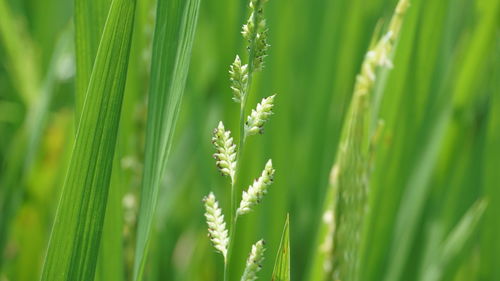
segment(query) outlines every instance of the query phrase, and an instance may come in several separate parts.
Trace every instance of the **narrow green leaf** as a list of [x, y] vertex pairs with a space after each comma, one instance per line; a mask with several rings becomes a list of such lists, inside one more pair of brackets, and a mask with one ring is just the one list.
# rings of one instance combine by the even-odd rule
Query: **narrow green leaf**
[[[500, 145], [500, 132], [498, 124], [500, 124], [500, 96], [498, 93], [498, 81], [496, 77], [500, 77], [500, 44], [496, 44], [496, 54], [493, 58], [493, 63], [496, 67], [492, 72], [489, 88], [491, 89], [491, 97], [489, 101], [489, 111], [488, 130], [483, 153], [484, 155], [484, 173], [481, 179], [484, 183], [484, 196], [487, 198], [489, 205], [486, 211], [481, 236], [480, 246], [481, 258], [481, 267], [480, 280], [500, 280], [500, 268], [498, 265], [497, 257], [500, 250], [500, 223], [498, 223], [498, 214], [500, 214], [500, 189], [498, 188], [500, 180], [500, 173], [498, 173], [498, 167], [500, 167]], [[497, 7], [500, 7], [500, 3], [497, 3]]]
[[0, 40], [7, 56], [6, 62], [13, 84], [23, 101], [28, 105], [33, 102], [33, 98], [35, 97], [40, 86], [40, 80], [34, 53], [34, 48], [32, 40], [27, 32], [20, 23], [21, 22], [12, 12], [5, 0], [0, 0]]
[[113, 0], [98, 51], [87, 92], [69, 166], [50, 239], [42, 275], [42, 280], [54, 281], [59, 280], [93, 280], [95, 271], [105, 213], [120, 114], [127, 70], [135, 7], [135, 0]]
[[422, 151], [418, 160], [415, 165], [415, 168], [405, 188], [405, 193], [402, 198], [394, 232], [395, 239], [392, 242], [390, 261], [392, 265], [388, 270], [385, 280], [392, 281], [399, 280], [402, 273], [405, 262], [409, 257], [409, 253], [415, 234], [418, 224], [418, 220], [423, 210], [424, 204], [430, 187], [429, 182], [432, 171], [435, 165], [439, 149], [441, 146], [446, 126], [448, 124], [451, 112], [450, 107], [445, 104], [436, 114], [435, 123], [427, 129], [422, 142]]
[[86, 94], [99, 44], [111, 1], [109, 0], [75, 0], [75, 9], [74, 14], [75, 22], [76, 74], [75, 85], [76, 83], [75, 100], [75, 114], [76, 120], [79, 120]]
[[[27, 113], [25, 116], [24, 122], [17, 132], [7, 151], [5, 163], [9, 163], [0, 178], [0, 253], [3, 251], [11, 225], [10, 224], [12, 218], [16, 213], [22, 202], [25, 190], [26, 180], [32, 171], [36, 156], [39, 148], [50, 111], [50, 106], [53, 99], [54, 87], [58, 81], [57, 69], [61, 64], [64, 58], [68, 56], [71, 48], [70, 39], [70, 30], [67, 28], [60, 37], [57, 42], [44, 79], [38, 90], [38, 94], [29, 100]], [[0, 259], [0, 269], [2, 266], [3, 259]], [[37, 81], [32, 83], [38, 85]]]
[[157, 202], [158, 192], [171, 146], [179, 109], [183, 94], [189, 66], [199, 8], [200, 0], [158, 0], [157, 13], [153, 46], [150, 90], [147, 121], [144, 171], [142, 185], [138, 224], [134, 271], [134, 280], [141, 280], [145, 266]]
[[[75, 89], [75, 120], [78, 125], [94, 63], [111, 1], [109, 0], [75, 0], [74, 22], [75, 26], [75, 48], [76, 66]], [[122, 209], [121, 203], [122, 193], [121, 189], [122, 183], [119, 182], [120, 175], [119, 160], [121, 158], [120, 151], [117, 147], [114, 158], [113, 168], [112, 172], [105, 218], [97, 267], [96, 280], [113, 280], [117, 281], [123, 279], [123, 262], [122, 257], [123, 253], [122, 226]]]
[[338, 187], [338, 169], [335, 165], [330, 176], [330, 182], [325, 196], [325, 200], [322, 212], [322, 215], [315, 242], [312, 262], [309, 271], [307, 280], [313, 281], [327, 280], [328, 276], [330, 276], [333, 268], [332, 253], [333, 255], [333, 242], [335, 230], [335, 211], [337, 207], [336, 203], [338, 200], [336, 199]]
[[122, 156], [120, 145], [120, 138], [116, 147], [116, 149], [109, 190], [108, 200], [102, 235], [95, 280], [105, 281], [109, 280], [118, 281], [124, 280], [124, 268], [123, 229], [124, 225], [123, 220], [123, 207], [122, 203], [124, 186], [123, 177], [123, 173], [120, 167], [120, 160]]
[[289, 226], [289, 215], [287, 214], [283, 232], [274, 267], [272, 277], [272, 281], [290, 281], [290, 249]]
[[424, 265], [421, 272], [420, 280], [425, 281], [435, 281], [442, 280], [443, 275], [446, 271], [446, 269], [453, 259], [457, 258], [467, 242], [471, 237], [475, 230], [487, 206], [486, 201], [484, 200], [479, 200], [470, 208], [460, 221], [441, 244], [436, 248], [428, 247], [428, 250], [434, 254], [428, 254], [426, 259], [424, 259]]
[[[449, 60], [439, 66], [444, 69], [440, 72], [449, 75], [456, 72], [455, 76], [445, 77], [434, 96], [435, 101], [425, 114], [419, 134], [419, 141], [416, 152], [417, 157], [411, 173], [405, 184], [403, 196], [400, 201], [393, 233], [394, 238], [391, 242], [391, 249], [388, 256], [388, 266], [384, 281], [395, 281], [404, 279], [405, 269], [411, 259], [412, 248], [418, 237], [420, 222], [426, 211], [425, 206], [433, 187], [431, 181], [438, 158], [439, 151], [448, 146], [446, 139], [447, 128], [451, 128], [454, 113], [462, 110], [460, 105], [464, 102], [468, 103], [472, 97], [476, 98], [478, 94], [474, 89], [474, 83], [483, 83], [477, 75], [475, 79], [467, 79], [463, 77], [474, 78], [470, 71], [472, 69], [478, 69], [484, 61], [488, 61], [492, 58], [488, 56], [471, 56], [476, 52], [484, 55], [496, 42], [491, 39], [496, 30], [497, 16], [500, 5], [490, 6], [477, 22], [477, 27], [471, 35], [472, 40], [467, 49], [467, 55], [462, 64], [462, 60]], [[460, 19], [455, 13], [445, 23], [451, 26], [451, 19]], [[441, 53], [448, 55], [452, 50], [453, 45], [448, 43], [451, 51]], [[449, 3], [447, 9], [454, 8], [457, 6]], [[471, 72], [479, 72], [475, 70]]]

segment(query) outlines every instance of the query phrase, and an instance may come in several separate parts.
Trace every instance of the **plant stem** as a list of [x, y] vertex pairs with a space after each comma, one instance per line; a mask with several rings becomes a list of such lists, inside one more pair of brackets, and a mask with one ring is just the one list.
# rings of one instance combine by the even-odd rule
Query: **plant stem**
[[[240, 157], [242, 153], [244, 146], [246, 137], [244, 132], [245, 116], [245, 108], [247, 97], [247, 92], [243, 95], [241, 102], [240, 115], [239, 147], [238, 145], [236, 160], [236, 170], [234, 178], [231, 185], [231, 203], [230, 220], [231, 224], [230, 227], [229, 244], [228, 248], [227, 259], [224, 266], [224, 281], [228, 281], [229, 270], [229, 266], [232, 254], [232, 251], [234, 243], [234, 237], [237, 223], [238, 215], [236, 211], [236, 184], [238, 176], [240, 169]], [[250, 82], [251, 73], [249, 73], [249, 82]], [[247, 86], [247, 91], [249, 90], [249, 84]]]
[[[240, 115], [239, 143], [237, 151], [236, 161], [236, 170], [234, 178], [231, 184], [231, 207], [230, 218], [231, 224], [230, 228], [229, 243], [227, 255], [227, 260], [225, 260], [224, 269], [224, 281], [229, 281], [229, 266], [231, 259], [236, 231], [238, 215], [236, 211], [236, 205], [237, 201], [236, 192], [236, 186], [238, 175], [240, 171], [240, 162], [246, 139], [245, 128], [245, 111], [247, 99], [250, 92], [254, 68], [255, 47], [257, 31], [252, 36], [251, 41], [249, 45], [250, 47], [248, 59], [248, 78], [246, 88], [241, 100]], [[256, 28], [257, 26], [257, 17], [253, 17], [253, 23]], [[260, 1], [258, 1], [257, 7], [260, 7]]]

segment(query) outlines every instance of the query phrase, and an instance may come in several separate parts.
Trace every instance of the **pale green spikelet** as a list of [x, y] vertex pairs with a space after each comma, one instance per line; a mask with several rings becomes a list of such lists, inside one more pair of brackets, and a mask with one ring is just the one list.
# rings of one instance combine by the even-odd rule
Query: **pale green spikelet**
[[[268, 29], [264, 27], [262, 32], [257, 33], [256, 39], [256, 43], [254, 63], [254, 70], [259, 71], [260, 69], [261, 71], [264, 66], [264, 59], [267, 55], [267, 51], [270, 46], [267, 42]], [[265, 26], [265, 20], [264, 22], [263, 20], [264, 24]]]
[[406, 12], [410, 5], [410, 1], [408, 0], [400, 0], [397, 5], [393, 16], [390, 23], [389, 28], [393, 33], [394, 37], [397, 37], [400, 31], [403, 21], [404, 16]]
[[205, 216], [207, 221], [209, 236], [216, 250], [220, 252], [224, 257], [225, 260], [227, 256], [227, 248], [229, 243], [228, 232], [226, 228], [226, 224], [224, 221], [224, 216], [213, 193], [212, 192], [203, 199], [205, 206], [206, 211]]
[[253, 66], [252, 70], [261, 70], [263, 67], [264, 58], [267, 56], [267, 51], [270, 45], [267, 42], [267, 34], [268, 30], [266, 24], [266, 22], [263, 16], [263, 12], [262, 5], [268, 1], [260, 0], [250, 1], [251, 14], [247, 22], [244, 26], [243, 24], [242, 33], [243, 37], [249, 42], [247, 48], [251, 55], [250, 59]]
[[[243, 25], [241, 33], [242, 33], [243, 37], [243, 38], [247, 40], [249, 44], [251, 43], [253, 36], [254, 33], [255, 35], [254, 18], [255, 14], [253, 13], [252, 12], [246, 24]], [[250, 48], [249, 46], [246, 48]]]
[[[260, 0], [252, 0], [249, 4], [250, 10], [251, 12], [246, 24], [244, 24], [242, 28], [242, 32], [243, 38], [247, 40], [250, 45], [256, 36], [259, 31], [259, 27], [262, 27], [261, 22], [264, 21], [263, 25], [265, 28], [265, 21], [263, 15], [262, 4], [266, 1]], [[247, 47], [250, 48], [250, 46]]]
[[391, 59], [390, 59], [394, 44], [399, 34], [403, 20], [404, 15], [409, 5], [409, 0], [402, 0], [399, 1], [394, 14], [389, 25], [389, 29], [386, 33], [377, 43], [372, 49], [368, 51], [362, 64], [361, 72], [357, 77], [357, 82], [355, 88], [355, 93], [362, 95], [368, 93], [373, 86], [376, 79], [376, 67], [378, 66], [388, 68], [392, 68], [393, 66]]
[[216, 164], [222, 175], [230, 177], [232, 182], [234, 182], [235, 173], [236, 165], [236, 146], [231, 135], [230, 131], [226, 131], [222, 122], [219, 122], [218, 127], [214, 129], [212, 140], [217, 152], [213, 155], [216, 160]]
[[249, 115], [245, 124], [245, 137], [247, 136], [254, 135], [258, 133], [263, 134], [263, 127], [266, 122], [273, 113], [272, 111], [274, 104], [274, 99], [276, 95], [273, 95], [263, 99], [257, 106], [256, 109], [253, 109], [250, 115]]
[[241, 279], [241, 281], [253, 281], [257, 279], [257, 273], [262, 269], [262, 263], [264, 259], [265, 244], [264, 240], [260, 240], [255, 243], [252, 247], [251, 251], [246, 263], [246, 267]]
[[236, 102], [241, 103], [242, 98], [245, 94], [247, 86], [248, 80], [248, 65], [246, 64], [242, 65], [241, 60], [237, 54], [234, 61], [231, 65], [229, 70], [230, 76], [231, 88], [234, 94], [233, 99]]
[[268, 187], [272, 184], [274, 176], [275, 171], [272, 165], [272, 160], [268, 160], [262, 173], [260, 177], [254, 181], [254, 183], [249, 187], [247, 191], [243, 191], [242, 199], [239, 207], [237, 210], [237, 215], [243, 215], [249, 213], [255, 205], [259, 203], [267, 192]]
[[379, 41], [374, 48], [370, 50], [366, 53], [365, 58], [362, 65], [360, 74], [358, 74], [355, 87], [355, 93], [362, 95], [368, 93], [372, 88], [376, 79], [376, 68], [377, 66], [389, 68], [392, 68], [392, 62], [390, 59], [390, 53], [392, 49], [391, 39], [393, 35], [392, 31], [390, 29]]

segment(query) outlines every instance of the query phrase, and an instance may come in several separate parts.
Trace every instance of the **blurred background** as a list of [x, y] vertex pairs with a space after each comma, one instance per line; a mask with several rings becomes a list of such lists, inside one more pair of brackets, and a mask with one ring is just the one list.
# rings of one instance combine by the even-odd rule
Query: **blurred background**
[[[383, 280], [391, 267], [401, 262], [401, 280], [424, 280], [435, 248], [443, 243], [469, 208], [480, 198], [487, 202], [486, 211], [463, 247], [446, 249], [452, 253], [443, 266], [437, 261], [440, 280], [500, 280], [498, 257], [500, 250], [500, 16], [500, 0], [412, 0], [405, 20], [384, 91], [380, 114], [385, 124], [370, 180], [370, 210], [374, 214], [369, 227], [368, 250], [360, 265], [364, 273], [361, 280]], [[269, 280], [286, 216], [290, 212], [292, 260], [292, 280], [319, 280], [312, 271], [318, 231], [330, 173], [336, 155], [339, 137], [357, 74], [378, 22], [382, 26], [388, 22], [397, 3], [393, 0], [272, 0], [265, 5], [271, 46], [264, 71], [257, 74], [248, 105], [253, 108], [262, 97], [277, 93], [275, 113], [262, 136], [250, 138], [243, 154], [241, 182], [246, 186], [259, 174], [267, 159], [272, 158], [276, 169], [275, 183], [257, 211], [241, 220], [234, 257], [240, 261], [241, 272], [252, 243], [263, 237], [268, 246], [261, 280]], [[74, 88], [75, 68], [72, 0], [0, 0], [0, 281], [25, 281], [38, 280], [74, 137]], [[154, 236], [146, 270], [146, 280], [222, 280], [222, 259], [212, 248], [208, 238], [201, 199], [212, 190], [220, 199], [223, 208], [228, 209], [229, 183], [216, 172], [210, 134], [220, 119], [235, 132], [238, 127], [238, 105], [233, 102], [229, 85], [228, 68], [236, 54], [244, 54], [244, 43], [239, 33], [247, 16], [247, 0], [202, 1], [188, 80], [164, 183], [160, 191]], [[123, 221], [117, 223], [123, 232], [123, 259], [115, 261], [123, 266], [123, 275], [112, 280], [130, 280], [133, 261], [137, 207], [141, 181], [151, 50], [156, 4], [151, 0], [138, 0], [130, 62], [118, 142], [118, 187], [115, 191], [123, 197]], [[403, 212], [412, 218], [408, 237], [396, 237], [398, 216]], [[402, 260], [393, 255], [398, 246], [395, 240], [411, 245]], [[106, 276], [106, 268], [99, 268], [96, 279], [110, 281]]]

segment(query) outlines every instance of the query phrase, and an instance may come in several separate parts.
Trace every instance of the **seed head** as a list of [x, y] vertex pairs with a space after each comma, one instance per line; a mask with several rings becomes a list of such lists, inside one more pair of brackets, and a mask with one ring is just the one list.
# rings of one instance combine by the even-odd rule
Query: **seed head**
[[264, 66], [264, 59], [267, 55], [267, 51], [270, 46], [267, 42], [268, 29], [265, 26], [265, 21], [262, 22], [264, 22], [264, 26], [263, 31], [257, 33], [256, 38], [255, 58], [254, 59], [254, 68], [257, 72], [258, 71], [262, 70]]
[[219, 122], [218, 127], [214, 129], [212, 140], [217, 152], [213, 155], [216, 160], [216, 164], [222, 175], [230, 177], [232, 182], [234, 181], [235, 172], [236, 166], [236, 147], [231, 136], [230, 131], [226, 131], [222, 122]]
[[269, 1], [267, 0], [251, 0], [249, 3], [249, 7], [253, 8], [258, 7], [258, 6], [263, 4]]
[[361, 72], [358, 76], [357, 79], [358, 84], [364, 88], [370, 88], [376, 79], [376, 68], [377, 66], [389, 68], [392, 68], [392, 61], [390, 60], [391, 44], [392, 32], [388, 31], [377, 43], [374, 48], [368, 51], [363, 62]]
[[390, 58], [395, 42], [398, 36], [403, 22], [403, 18], [409, 5], [409, 0], [399, 0], [397, 7], [389, 25], [389, 29], [386, 34], [382, 36], [373, 48], [367, 52], [361, 68], [361, 72], [357, 77], [357, 82], [355, 88], [355, 93], [360, 94], [365, 94], [369, 92], [373, 86], [376, 79], [376, 67], [392, 68], [393, 66], [392, 62]]
[[205, 206], [206, 211], [205, 216], [207, 221], [208, 229], [209, 236], [216, 250], [220, 252], [226, 260], [227, 252], [227, 248], [229, 243], [228, 234], [224, 220], [224, 216], [213, 193], [212, 192], [203, 199]]
[[393, 32], [395, 37], [397, 37], [400, 31], [401, 27], [403, 23], [403, 19], [406, 12], [410, 5], [410, 1], [408, 0], [399, 0], [389, 26], [389, 30]]
[[245, 93], [248, 81], [248, 65], [246, 64], [242, 65], [239, 56], [237, 55], [233, 63], [231, 64], [229, 72], [230, 74], [231, 89], [232, 89], [234, 94], [233, 99], [236, 102], [240, 103], [243, 95], [245, 95]]
[[249, 115], [245, 124], [245, 137], [259, 133], [262, 134], [263, 132], [263, 127], [266, 122], [273, 113], [272, 111], [274, 104], [274, 99], [276, 95], [273, 95], [263, 99], [257, 106], [256, 109], [253, 109], [250, 115]]
[[246, 24], [243, 25], [241, 33], [242, 33], [244, 39], [248, 41], [249, 45], [251, 43], [252, 39], [254, 36], [255, 32], [254, 17], [256, 16], [252, 12]]
[[245, 270], [241, 279], [241, 281], [253, 281], [257, 279], [257, 273], [261, 270], [264, 257], [264, 253], [265, 249], [264, 244], [265, 244], [264, 240], [260, 240], [254, 244], [247, 260]]
[[254, 181], [247, 191], [243, 191], [242, 199], [239, 207], [237, 210], [237, 215], [243, 215], [249, 213], [253, 207], [259, 203], [267, 192], [268, 186], [272, 185], [275, 170], [272, 166], [272, 162], [270, 159], [266, 164], [264, 169], [260, 177]]
[[246, 24], [243, 25], [242, 32], [243, 37], [249, 42], [247, 47], [248, 51], [254, 50], [253, 58], [249, 58], [254, 61], [252, 61], [254, 70], [261, 70], [263, 67], [264, 58], [267, 56], [267, 51], [269, 46], [267, 42], [267, 34], [268, 30], [266, 26], [266, 22], [263, 15], [263, 11], [262, 6], [267, 1], [261, 0], [251, 0], [250, 3], [251, 14]]

